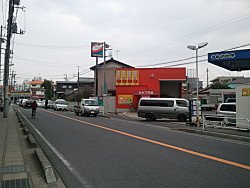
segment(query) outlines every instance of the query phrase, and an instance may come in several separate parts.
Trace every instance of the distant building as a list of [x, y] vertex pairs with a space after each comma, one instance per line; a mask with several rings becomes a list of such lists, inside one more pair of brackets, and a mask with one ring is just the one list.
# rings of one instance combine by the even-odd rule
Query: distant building
[[45, 99], [45, 90], [42, 86], [42, 84], [45, 82], [41, 80], [31, 80], [33, 81], [29, 82], [30, 86], [31, 96], [32, 99]]
[[[191, 77], [187, 77], [186, 83], [187, 91], [191, 92], [195, 90], [196, 90], [197, 86], [196, 79], [197, 81], [197, 78]], [[199, 90], [203, 88], [203, 82], [198, 79], [198, 88]]]
[[[74, 91], [78, 89], [78, 81], [56, 81], [56, 97], [59, 98], [63, 98], [63, 96], [73, 92]], [[86, 86], [90, 86], [88, 87], [94, 88], [94, 78], [82, 77], [80, 77], [79, 80], [79, 86], [80, 88]]]
[[106, 68], [103, 62], [97, 65], [99, 66], [93, 66], [89, 68], [94, 71], [97, 70], [97, 96], [103, 96], [104, 92], [104, 74], [106, 78], [107, 89], [107, 92], [109, 96], [115, 96], [116, 94], [116, 79], [115, 81], [116, 75], [116, 68], [133, 68], [133, 67], [129, 65], [116, 60], [112, 58], [111, 59], [106, 61]]
[[19, 92], [24, 91], [26, 92], [30, 90], [30, 86], [29, 82], [31, 81], [25, 80], [24, 80], [22, 84], [16, 84], [14, 90], [15, 91]]
[[234, 88], [235, 88], [234, 85], [237, 84], [241, 84], [250, 83], [250, 77], [238, 76], [220, 76], [222, 77], [218, 77], [214, 79], [213, 79], [209, 81], [213, 83], [212, 84], [218, 83], [227, 84], [230, 86], [230, 85]]

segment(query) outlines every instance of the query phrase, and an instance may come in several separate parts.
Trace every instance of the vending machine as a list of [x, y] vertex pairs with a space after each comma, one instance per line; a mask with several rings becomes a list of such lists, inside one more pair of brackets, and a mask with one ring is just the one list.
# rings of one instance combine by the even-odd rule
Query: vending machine
[[[189, 101], [189, 124], [192, 125], [196, 125], [196, 119], [197, 115], [196, 117], [197, 111], [196, 105], [197, 101], [196, 98], [193, 98], [193, 99]], [[198, 103], [199, 107], [198, 105], [199, 111], [199, 122], [201, 122], [201, 102], [199, 99]]]
[[250, 127], [250, 84], [238, 84], [240, 85], [236, 85], [236, 126], [239, 128], [249, 129]]

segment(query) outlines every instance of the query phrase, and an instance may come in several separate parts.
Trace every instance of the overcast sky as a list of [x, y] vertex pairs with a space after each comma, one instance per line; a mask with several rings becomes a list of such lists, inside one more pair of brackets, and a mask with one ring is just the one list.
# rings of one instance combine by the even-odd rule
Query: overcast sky
[[[19, 83], [26, 78], [31, 79], [35, 76], [42, 76], [42, 78], [55, 80], [63, 80], [66, 74], [70, 78], [77, 73], [77, 66], [80, 66], [80, 70], [81, 76], [93, 77], [93, 73], [87, 70], [95, 64], [95, 59], [90, 57], [90, 42], [106, 42], [111, 45], [113, 57], [122, 62], [136, 67], [156, 64], [161, 63], [165, 63], [154, 67], [161, 67], [174, 65], [182, 63], [187, 63], [195, 61], [195, 59], [172, 63], [166, 63], [195, 56], [195, 52], [188, 49], [186, 45], [196, 45], [202, 42], [208, 42], [209, 45], [199, 50], [199, 55], [204, 55], [210, 52], [220, 51], [236, 47], [250, 43], [250, 0], [244, 0], [138, 0], [134, 1], [130, 0], [76, 0], [72, 1], [66, 0], [21, 0], [21, 5], [26, 7], [26, 13], [18, 10], [18, 23], [19, 29], [26, 29], [25, 35], [16, 35], [15, 39], [14, 54], [12, 70], [16, 71]], [[199, 62], [199, 76], [206, 87], [206, 69], [209, 68], [209, 80], [218, 76], [241, 75], [250, 76], [250, 71], [236, 72], [231, 72], [210, 64], [207, 61]], [[6, 0], [2, 0], [1, 9], [1, 16], [0, 23], [3, 24], [6, 4]], [[190, 69], [195, 69], [195, 63], [178, 66]], [[201, 57], [200, 60], [206, 59], [206, 57]], [[99, 58], [99, 63], [103, 60]]]

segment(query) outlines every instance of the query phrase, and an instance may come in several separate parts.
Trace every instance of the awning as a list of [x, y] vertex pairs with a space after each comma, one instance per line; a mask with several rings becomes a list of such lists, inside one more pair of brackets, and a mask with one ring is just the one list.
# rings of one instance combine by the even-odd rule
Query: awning
[[228, 51], [218, 52], [208, 53], [208, 62], [231, 71], [235, 71], [250, 70], [250, 49], [247, 49], [245, 50]]

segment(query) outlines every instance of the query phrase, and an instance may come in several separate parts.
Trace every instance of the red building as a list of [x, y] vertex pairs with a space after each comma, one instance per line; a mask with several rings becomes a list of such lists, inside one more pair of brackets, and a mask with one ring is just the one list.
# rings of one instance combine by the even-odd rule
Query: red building
[[116, 68], [116, 107], [117, 111], [121, 111], [128, 108], [132, 107], [137, 109], [138, 102], [141, 97], [171, 97], [173, 98], [182, 97], [182, 84], [186, 79], [186, 68]]

